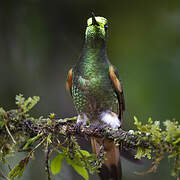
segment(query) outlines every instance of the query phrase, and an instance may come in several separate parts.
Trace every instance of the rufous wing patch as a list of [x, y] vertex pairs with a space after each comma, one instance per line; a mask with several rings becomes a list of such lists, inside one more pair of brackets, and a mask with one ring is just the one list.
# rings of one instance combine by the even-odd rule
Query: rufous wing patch
[[109, 75], [115, 90], [115, 92], [116, 92], [119, 104], [119, 118], [122, 124], [122, 120], [123, 112], [125, 109], [125, 104], [123, 90], [120, 82], [117, 77], [115, 73], [115, 71], [112, 65], [111, 67], [110, 65], [109, 70]]
[[70, 91], [71, 93], [72, 89], [72, 68], [71, 68], [68, 73], [68, 75], [66, 83], [66, 89]]
[[120, 82], [117, 78], [114, 72], [114, 70], [113, 66], [110, 66], [110, 69], [109, 74], [112, 81], [116, 89], [121, 93], [122, 93], [122, 88]]

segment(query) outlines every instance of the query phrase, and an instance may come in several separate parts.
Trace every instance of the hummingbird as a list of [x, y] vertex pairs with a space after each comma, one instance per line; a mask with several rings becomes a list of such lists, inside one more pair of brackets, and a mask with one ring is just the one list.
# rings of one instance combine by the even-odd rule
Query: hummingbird
[[[122, 85], [119, 79], [119, 75], [116, 67], [111, 64], [108, 58], [106, 50], [106, 43], [108, 35], [108, 22], [106, 18], [98, 16], [96, 16], [92, 12], [92, 17], [87, 20], [87, 25], [85, 33], [85, 40], [83, 49], [79, 59], [73, 68], [69, 70], [67, 79], [66, 84], [66, 88], [70, 91], [78, 116], [76, 124], [78, 127], [87, 125], [89, 123], [92, 127], [96, 128], [101, 129], [107, 126], [113, 129], [117, 129], [121, 127], [122, 123], [123, 113], [125, 110], [125, 103]], [[91, 142], [92, 150], [97, 156], [99, 152], [102, 144], [104, 146], [105, 154], [105, 161], [100, 171], [99, 175], [102, 180], [107, 180], [111, 179], [116, 180], [122, 180], [122, 173], [120, 159], [120, 151], [118, 146], [116, 146], [114, 142], [107, 140], [103, 140], [99, 138], [91, 137]]]

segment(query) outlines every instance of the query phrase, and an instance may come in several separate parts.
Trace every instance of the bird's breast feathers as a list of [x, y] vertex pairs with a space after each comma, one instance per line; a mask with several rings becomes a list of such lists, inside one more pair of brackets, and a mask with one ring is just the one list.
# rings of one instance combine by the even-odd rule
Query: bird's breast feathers
[[78, 78], [78, 82], [81, 88], [84, 89], [90, 88], [89, 89], [93, 88], [91, 89], [96, 88], [102, 88], [103, 84], [104, 84], [103, 82], [103, 78], [100, 74], [98, 77], [97, 79], [97, 77], [93, 77], [85, 78], [84, 77], [80, 75]]

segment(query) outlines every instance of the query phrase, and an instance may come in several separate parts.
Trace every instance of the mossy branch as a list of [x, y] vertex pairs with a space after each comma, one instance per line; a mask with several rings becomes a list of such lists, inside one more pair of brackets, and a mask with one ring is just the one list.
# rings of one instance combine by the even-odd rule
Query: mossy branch
[[[75, 137], [76, 135], [86, 137], [95, 137], [108, 139], [113, 141], [122, 148], [137, 150], [136, 158], [141, 158], [146, 156], [150, 159], [153, 158], [153, 167], [146, 172], [152, 172], [156, 170], [165, 153], [168, 153], [168, 158], [174, 158], [174, 166], [172, 175], [176, 176], [178, 180], [178, 175], [180, 167], [180, 126], [177, 121], [170, 121], [168, 120], [163, 123], [165, 130], [161, 130], [159, 121], [153, 122], [150, 118], [145, 126], [135, 118], [135, 124], [138, 130], [136, 131], [130, 130], [125, 132], [123, 129], [113, 130], [107, 127], [101, 130], [88, 126], [82, 127], [78, 129], [75, 124], [77, 117], [61, 119], [57, 119], [53, 113], [52, 113], [46, 118], [41, 117], [37, 118], [30, 116], [29, 112], [36, 104], [39, 100], [39, 97], [33, 96], [35, 97], [25, 99], [22, 95], [18, 95], [16, 98], [17, 109], [8, 111], [6, 111], [2, 108], [0, 108], [0, 160], [5, 161], [5, 156], [15, 152], [22, 151], [26, 151], [30, 153], [9, 173], [9, 178], [12, 179], [16, 176], [20, 177], [29, 161], [30, 158], [35, 151], [40, 145], [44, 144], [45, 156], [46, 158], [45, 163], [46, 171], [48, 175], [48, 179], [51, 179], [51, 177], [48, 164], [50, 155], [52, 151], [58, 151], [58, 157], [57, 155], [51, 164], [51, 172], [54, 174], [59, 173], [63, 159], [66, 159], [66, 162], [72, 166], [84, 179], [88, 179], [88, 174], [86, 169], [88, 169], [90, 173], [98, 172], [99, 166], [100, 168], [104, 160], [104, 151], [102, 150], [98, 158], [94, 155], [89, 154], [88, 152], [80, 149]], [[4, 178], [2, 174], [0, 172], [0, 176]], [[27, 143], [23, 146], [22, 146], [25, 142]], [[155, 154], [153, 157], [151, 153]]]

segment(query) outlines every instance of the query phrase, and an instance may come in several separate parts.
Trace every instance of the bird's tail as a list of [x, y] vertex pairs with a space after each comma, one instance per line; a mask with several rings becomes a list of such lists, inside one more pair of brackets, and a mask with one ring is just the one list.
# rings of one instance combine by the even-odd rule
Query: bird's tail
[[[103, 145], [104, 145], [104, 149], [106, 153], [105, 156], [105, 161], [101, 169], [100, 170], [99, 177], [100, 175], [101, 180], [111, 180], [109, 179], [116, 180], [122, 180], [122, 172], [121, 167], [120, 156], [119, 147], [115, 145], [115, 143], [111, 141], [107, 140], [104, 140]], [[98, 138], [91, 138], [91, 143], [93, 152], [97, 155], [98, 155], [100, 148], [100, 147], [102, 144], [102, 139]]]

